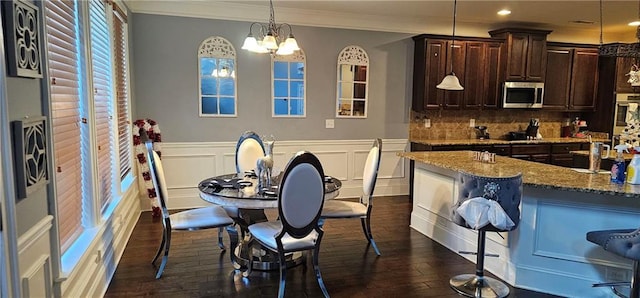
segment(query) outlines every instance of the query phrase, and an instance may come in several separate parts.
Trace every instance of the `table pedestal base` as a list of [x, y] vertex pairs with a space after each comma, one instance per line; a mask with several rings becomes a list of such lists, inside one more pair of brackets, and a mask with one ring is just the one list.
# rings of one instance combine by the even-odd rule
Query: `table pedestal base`
[[[228, 226], [226, 228], [230, 238], [230, 244], [231, 250], [230, 257], [234, 267], [239, 270], [243, 271], [247, 269], [251, 254], [253, 261], [253, 269], [263, 271], [277, 270], [280, 267], [278, 254], [265, 248], [260, 248], [256, 247], [250, 252], [250, 248], [253, 241], [248, 231], [249, 222], [251, 223], [262, 222], [267, 220], [262, 210], [245, 210], [241, 209], [239, 218], [234, 219], [238, 225]], [[302, 252], [295, 252], [285, 254], [287, 268], [299, 265], [306, 261], [306, 255]], [[237, 227], [239, 225], [241, 234], [239, 237]]]

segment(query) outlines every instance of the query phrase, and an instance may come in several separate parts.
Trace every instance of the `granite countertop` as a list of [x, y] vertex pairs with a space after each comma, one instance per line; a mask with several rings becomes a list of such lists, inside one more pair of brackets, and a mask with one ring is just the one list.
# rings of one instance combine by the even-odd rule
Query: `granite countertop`
[[610, 183], [610, 174], [581, 173], [568, 168], [500, 156], [496, 156], [496, 163], [492, 164], [473, 161], [473, 151], [428, 151], [424, 152], [406, 152], [398, 153], [399, 156], [430, 165], [458, 172], [463, 171], [482, 176], [497, 177], [510, 177], [522, 172], [523, 176], [523, 184], [534, 187], [581, 192], [617, 195], [621, 195], [629, 197], [640, 198], [640, 185], [625, 184], [621, 185]]
[[[539, 144], [562, 143], [589, 143], [589, 138], [545, 138], [540, 140], [516, 140], [512, 141], [500, 139], [486, 139], [482, 140], [478, 139], [412, 139], [409, 141], [416, 143], [433, 146], [444, 145], [483, 145], [506, 144]], [[604, 142], [607, 143], [611, 141], [608, 139], [592, 138], [592, 141]]]
[[[588, 157], [590, 153], [590, 151], [588, 150], [581, 150], [577, 151], [570, 151], [571, 154], [579, 155]], [[623, 153], [623, 158], [627, 161], [631, 160], [633, 158], [634, 154], [628, 153]], [[607, 158], [602, 158], [605, 159], [612, 159], [612, 160], [616, 158], [616, 154], [615, 150], [612, 150]]]

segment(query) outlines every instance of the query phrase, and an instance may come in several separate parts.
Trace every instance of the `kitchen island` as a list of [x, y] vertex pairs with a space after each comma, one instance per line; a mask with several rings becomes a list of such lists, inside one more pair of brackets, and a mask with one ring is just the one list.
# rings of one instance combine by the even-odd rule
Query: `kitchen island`
[[[487, 233], [487, 253], [499, 254], [500, 258], [486, 258], [484, 268], [514, 286], [569, 297], [610, 297], [610, 291], [605, 288], [591, 288], [592, 283], [604, 281], [623, 280], [630, 278], [631, 262], [604, 251], [598, 246], [585, 240], [587, 231], [620, 228], [637, 228], [640, 224], [640, 185], [616, 185], [609, 182], [609, 175], [580, 173], [567, 168], [505, 157], [497, 155], [495, 164], [481, 163], [473, 160], [471, 151], [442, 151], [438, 152], [407, 152], [400, 155], [414, 161], [413, 206], [411, 218], [411, 227], [444, 245], [453, 251], [476, 251], [476, 232], [459, 226], [450, 221], [452, 207], [457, 200], [458, 192], [457, 174], [462, 171], [478, 175], [498, 177], [512, 176], [521, 172], [523, 176], [523, 194], [521, 206], [521, 220], [518, 229], [506, 234]], [[475, 256], [463, 255], [471, 261], [475, 261]]]

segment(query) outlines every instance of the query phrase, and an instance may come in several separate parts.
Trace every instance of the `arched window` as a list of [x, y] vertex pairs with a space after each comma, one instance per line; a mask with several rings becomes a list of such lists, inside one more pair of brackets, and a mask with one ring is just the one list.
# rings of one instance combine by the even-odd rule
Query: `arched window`
[[199, 86], [199, 113], [200, 117], [233, 117], [237, 116], [237, 102], [236, 97], [237, 91], [236, 52], [234, 47], [227, 39], [217, 36], [206, 38], [200, 45], [198, 52]]
[[338, 57], [337, 70], [337, 99], [336, 103], [337, 107], [336, 113], [336, 117], [341, 118], [367, 118], [368, 96], [369, 59], [365, 50], [361, 47], [352, 45], [344, 48], [340, 53]]
[[285, 56], [274, 55], [272, 59], [272, 117], [306, 117], [306, 77], [305, 73], [306, 63], [306, 58], [302, 49], [293, 54]]

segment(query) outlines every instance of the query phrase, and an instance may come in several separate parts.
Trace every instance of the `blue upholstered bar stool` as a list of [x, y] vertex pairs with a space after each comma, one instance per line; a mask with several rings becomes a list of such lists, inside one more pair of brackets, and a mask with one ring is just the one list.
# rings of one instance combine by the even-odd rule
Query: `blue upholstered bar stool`
[[[605, 250], [625, 258], [633, 260], [633, 274], [630, 282], [618, 282], [594, 284], [593, 287], [610, 286], [616, 295], [620, 297], [640, 298], [640, 228], [636, 229], [628, 229], [608, 230], [594, 231], [588, 232], [586, 236], [587, 240], [600, 246]], [[617, 287], [625, 286], [630, 288], [629, 296], [623, 295]]]
[[[506, 297], [509, 293], [509, 287], [502, 282], [484, 275], [485, 238], [487, 232], [502, 232], [511, 231], [518, 227], [520, 216], [520, 205], [522, 193], [522, 174], [509, 177], [486, 177], [478, 176], [467, 173], [459, 173], [459, 198], [453, 209], [453, 222], [461, 226], [478, 231], [478, 243], [477, 252], [473, 253], [477, 255], [476, 270], [475, 274], [464, 274], [456, 276], [450, 279], [450, 285], [458, 294], [468, 297]], [[489, 223], [488, 218], [493, 218]]]

